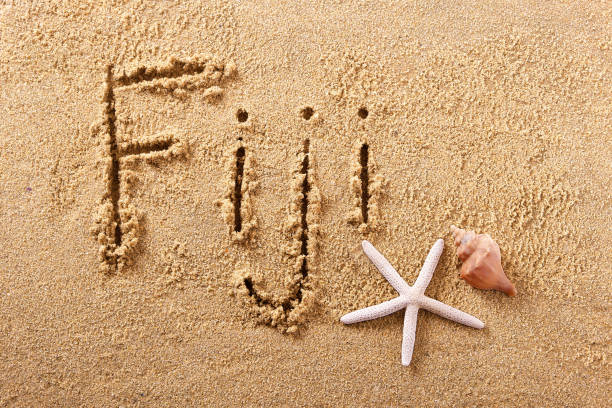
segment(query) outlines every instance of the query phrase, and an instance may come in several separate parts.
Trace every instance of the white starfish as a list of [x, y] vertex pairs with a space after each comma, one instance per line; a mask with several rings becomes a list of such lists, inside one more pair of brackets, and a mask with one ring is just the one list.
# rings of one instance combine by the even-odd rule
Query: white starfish
[[402, 365], [409, 365], [412, 358], [414, 344], [418, 310], [422, 308], [446, 318], [465, 325], [480, 329], [484, 328], [484, 323], [475, 317], [424, 295], [426, 289], [432, 277], [444, 247], [443, 239], [438, 239], [430, 251], [416, 281], [411, 288], [378, 250], [369, 241], [363, 241], [362, 246], [365, 253], [372, 262], [400, 296], [385, 302], [349, 313], [341, 317], [341, 322], [348, 324], [370, 320], [385, 316], [405, 308], [402, 349]]

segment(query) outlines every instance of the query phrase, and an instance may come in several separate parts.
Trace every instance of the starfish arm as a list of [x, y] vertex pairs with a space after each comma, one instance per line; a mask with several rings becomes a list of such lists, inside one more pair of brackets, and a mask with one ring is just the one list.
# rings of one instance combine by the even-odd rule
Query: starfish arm
[[404, 293], [409, 289], [409, 285], [404, 281], [398, 273], [387, 260], [371, 243], [366, 240], [362, 241], [362, 247], [364, 252], [384, 277], [398, 293]]
[[481, 329], [484, 327], [484, 323], [475, 317], [462, 311], [426, 296], [422, 296], [419, 301], [420, 307], [445, 318], [474, 328]]
[[444, 248], [444, 242], [442, 239], [438, 239], [433, 246], [428, 254], [421, 270], [418, 277], [413, 286], [414, 288], [418, 288], [420, 291], [420, 293], [424, 293], [425, 289], [426, 289], [430, 282]]
[[418, 305], [410, 304], [406, 308], [404, 319], [402, 347], [402, 364], [407, 367], [411, 362], [415, 340], [416, 329], [418, 310], [419, 309]]
[[405, 307], [407, 302], [401, 297], [396, 297], [394, 299], [372, 306], [349, 313], [341, 317], [340, 321], [345, 324], [350, 324], [374, 319], [388, 315], [397, 311]]

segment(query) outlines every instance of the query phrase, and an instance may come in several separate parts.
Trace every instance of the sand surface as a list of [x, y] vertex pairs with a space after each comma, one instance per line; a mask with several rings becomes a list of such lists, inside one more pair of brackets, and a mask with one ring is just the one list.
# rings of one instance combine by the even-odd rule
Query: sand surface
[[[0, 406], [590, 406], [603, 407], [612, 392], [612, 234], [612, 5], [606, 1], [392, 1], [275, 2], [221, 1], [0, 1]], [[412, 365], [401, 366], [402, 313], [348, 327], [338, 321], [344, 313], [395, 297], [395, 292], [361, 252], [360, 241], [368, 238], [412, 284], [432, 243], [443, 237], [447, 245], [426, 294], [478, 317], [487, 325], [480, 331], [420, 311]], [[500, 244], [504, 269], [519, 291], [517, 297], [472, 288], [461, 279], [449, 228], [451, 224], [490, 234]]]

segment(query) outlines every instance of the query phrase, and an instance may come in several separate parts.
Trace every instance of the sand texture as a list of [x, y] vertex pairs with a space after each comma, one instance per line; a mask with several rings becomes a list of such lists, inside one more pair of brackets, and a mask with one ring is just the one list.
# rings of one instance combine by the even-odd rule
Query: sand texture
[[[612, 392], [612, 7], [610, 1], [359, 1], [301, 2], [239, 1], [0, 1], [0, 406], [483, 406], [603, 407]], [[397, 294], [361, 252], [361, 240], [370, 240], [410, 284], [414, 281], [429, 249], [439, 237], [447, 244], [426, 294], [475, 316], [487, 324], [483, 331], [469, 328], [424, 311], [419, 312], [413, 360], [409, 368], [400, 365], [403, 313], [345, 327], [339, 320], [343, 314], [393, 298]], [[459, 265], [449, 228], [451, 224], [491, 235], [500, 245], [504, 270], [519, 292], [516, 297], [475, 289], [458, 277]]]

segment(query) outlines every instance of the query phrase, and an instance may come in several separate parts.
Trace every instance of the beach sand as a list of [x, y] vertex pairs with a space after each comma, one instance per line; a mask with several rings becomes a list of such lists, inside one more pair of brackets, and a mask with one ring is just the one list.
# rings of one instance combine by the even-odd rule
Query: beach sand
[[[18, 1], [0, 1], [0, 291], [0, 406], [605, 406], [611, 391], [612, 196], [612, 6], [606, 1], [553, 1], [278, 2]], [[412, 284], [430, 248], [438, 237], [447, 245], [426, 294], [482, 319], [487, 327], [477, 331], [421, 310], [411, 366], [400, 365], [403, 313], [348, 327], [338, 321], [343, 314], [393, 298], [396, 293], [361, 252], [361, 240], [369, 239]], [[473, 288], [458, 277], [459, 266], [449, 228], [451, 224], [491, 235], [501, 247], [504, 270], [519, 292], [516, 297]]]

